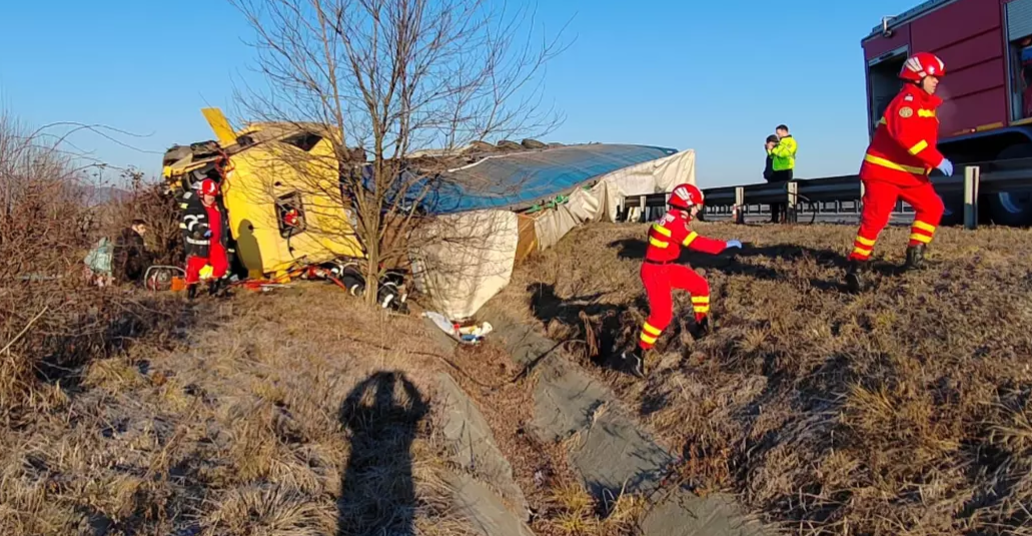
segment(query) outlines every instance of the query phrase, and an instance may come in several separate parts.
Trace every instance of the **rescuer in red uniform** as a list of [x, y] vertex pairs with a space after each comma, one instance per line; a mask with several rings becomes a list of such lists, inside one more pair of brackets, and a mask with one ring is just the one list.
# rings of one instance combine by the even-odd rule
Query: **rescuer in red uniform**
[[183, 214], [180, 226], [183, 231], [187, 260], [185, 281], [188, 288], [188, 298], [192, 300], [196, 295], [196, 289], [200, 279], [200, 272], [209, 264], [212, 268], [212, 281], [209, 286], [209, 292], [214, 295], [221, 293], [226, 283], [224, 278], [228, 270], [227, 243], [229, 229], [228, 220], [224, 211], [220, 209], [216, 197], [219, 192], [219, 185], [209, 177], [201, 181], [199, 188], [199, 196], [190, 191], [186, 192], [181, 203]]
[[909, 58], [904, 64], [899, 76], [905, 81], [900, 93], [891, 101], [878, 125], [861, 167], [860, 178], [865, 188], [860, 226], [851, 255], [846, 280], [848, 287], [855, 292], [862, 289], [862, 271], [871, 255], [879, 233], [887, 224], [897, 200], [902, 199], [915, 209], [915, 216], [906, 253], [906, 269], [916, 269], [922, 266], [926, 246], [931, 240], [944, 212], [944, 206], [929, 180], [931, 169], [939, 169], [946, 177], [953, 174], [953, 164], [936, 149], [939, 122], [935, 112], [943, 100], [934, 95], [940, 78], [945, 74], [945, 66], [941, 59], [931, 53], [921, 52]]
[[689, 228], [690, 222], [703, 205], [703, 194], [698, 188], [690, 184], [681, 184], [674, 189], [668, 202], [670, 210], [649, 229], [648, 244], [640, 274], [646, 291], [650, 314], [641, 331], [638, 343], [634, 350], [623, 352], [622, 357], [634, 375], [644, 377], [645, 353], [652, 348], [663, 331], [671, 322], [673, 314], [672, 289], [685, 289], [690, 293], [696, 322], [696, 334], [701, 335], [711, 333], [714, 328], [709, 318], [710, 304], [709, 286], [706, 280], [687, 265], [677, 263], [682, 246], [695, 251], [717, 254], [729, 248], [741, 248], [741, 242], [734, 240], [725, 242], [700, 236]]

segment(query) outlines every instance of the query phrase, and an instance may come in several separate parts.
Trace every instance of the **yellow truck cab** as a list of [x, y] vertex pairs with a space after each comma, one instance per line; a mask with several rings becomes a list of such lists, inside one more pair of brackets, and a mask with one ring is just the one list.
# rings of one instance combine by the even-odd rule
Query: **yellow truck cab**
[[280, 277], [297, 266], [320, 264], [344, 258], [364, 258], [364, 251], [354, 232], [354, 214], [345, 206], [340, 180], [340, 165], [323, 126], [301, 123], [253, 123], [236, 133], [218, 108], [207, 108], [202, 111], [218, 140], [173, 147], [167, 151], [163, 163], [163, 176], [171, 192], [177, 194], [194, 187], [207, 177], [220, 182], [222, 201], [227, 211], [238, 260], [251, 278]]

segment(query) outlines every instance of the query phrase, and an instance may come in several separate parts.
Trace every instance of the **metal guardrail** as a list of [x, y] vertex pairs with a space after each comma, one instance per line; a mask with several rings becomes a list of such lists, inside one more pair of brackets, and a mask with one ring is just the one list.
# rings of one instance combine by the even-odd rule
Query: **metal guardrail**
[[[832, 204], [835, 208], [826, 211], [831, 214], [856, 214], [860, 212], [863, 189], [858, 174], [814, 179], [799, 179], [784, 183], [765, 183], [704, 189], [707, 215], [733, 215], [739, 224], [744, 222], [744, 214], [762, 212], [761, 208], [751, 212], [749, 207], [783, 203], [795, 207], [801, 198], [821, 209]], [[932, 176], [932, 182], [939, 194], [965, 194], [965, 226], [973, 229], [977, 224], [977, 201], [980, 195], [1001, 193], [1015, 189], [1032, 187], [1032, 158], [966, 164], [961, 170], [962, 175]], [[625, 216], [637, 208], [646, 219], [652, 210], [665, 210], [669, 193], [625, 196], [619, 212]], [[898, 203], [896, 213], [908, 213], [903, 203]]]

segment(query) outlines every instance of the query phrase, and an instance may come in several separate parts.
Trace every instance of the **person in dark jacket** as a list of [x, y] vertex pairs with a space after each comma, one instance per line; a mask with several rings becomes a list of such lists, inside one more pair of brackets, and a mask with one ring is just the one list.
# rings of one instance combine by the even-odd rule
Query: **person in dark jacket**
[[150, 256], [145, 246], [144, 237], [147, 231], [146, 222], [141, 219], [134, 219], [130, 227], [124, 230], [116, 241], [112, 269], [114, 277], [119, 281], [136, 283], [140, 282], [150, 261]]
[[[774, 160], [775, 156], [773, 152], [778, 145], [779, 139], [777, 135], [772, 134], [767, 137], [765, 142], [766, 158], [765, 168], [763, 176], [765, 181], [769, 183], [780, 182], [780, 176], [774, 170]], [[776, 203], [771, 203], [771, 223], [778, 223], [780, 214], [784, 209], [782, 204]]]
[[213, 179], [203, 179], [197, 192], [187, 191], [180, 202], [183, 214], [180, 226], [184, 233], [184, 241], [187, 258], [186, 281], [189, 299], [195, 298], [202, 271], [210, 265], [212, 282], [208, 286], [211, 295], [221, 294], [225, 286], [228, 267], [227, 247], [229, 228], [226, 211], [220, 207], [217, 201], [219, 185]]
[[763, 174], [763, 177], [766, 182], [772, 182], [774, 178], [773, 161], [774, 157], [772, 153], [773, 148], [777, 145], [778, 140], [777, 136], [772, 134], [766, 138], [765, 145], [766, 158], [765, 167]]

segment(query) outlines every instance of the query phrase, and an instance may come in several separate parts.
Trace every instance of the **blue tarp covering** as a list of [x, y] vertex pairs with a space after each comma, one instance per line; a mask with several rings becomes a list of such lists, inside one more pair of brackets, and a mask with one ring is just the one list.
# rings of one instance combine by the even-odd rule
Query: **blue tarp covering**
[[483, 209], [516, 209], [525, 208], [570, 190], [594, 178], [622, 168], [665, 157], [677, 153], [674, 149], [646, 146], [610, 144], [590, 144], [523, 152], [487, 158], [469, 167], [448, 173], [442, 183], [423, 204], [427, 213], [446, 214]]

